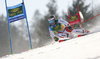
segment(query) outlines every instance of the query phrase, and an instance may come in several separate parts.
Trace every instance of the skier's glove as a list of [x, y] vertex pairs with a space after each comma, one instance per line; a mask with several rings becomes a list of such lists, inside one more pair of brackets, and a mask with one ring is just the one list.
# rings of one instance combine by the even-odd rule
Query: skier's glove
[[54, 40], [57, 41], [60, 39], [56, 37], [55, 38], [54, 36]]
[[68, 30], [71, 30], [73, 28], [69, 25], [71, 24], [69, 24], [66, 26]]
[[70, 26], [67, 27], [69, 31], [70, 30], [73, 28]]

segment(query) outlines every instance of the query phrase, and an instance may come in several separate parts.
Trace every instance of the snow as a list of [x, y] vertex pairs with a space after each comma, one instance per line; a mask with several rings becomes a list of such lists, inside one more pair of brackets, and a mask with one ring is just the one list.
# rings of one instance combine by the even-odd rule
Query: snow
[[76, 38], [63, 42], [59, 43], [57, 42], [53, 44], [51, 42], [51, 44], [40, 48], [34, 49], [21, 53], [12, 55], [8, 55], [1, 58], [0, 59], [100, 59], [100, 39], [99, 35], [100, 37], [100, 32], [95, 33], [91, 34], [85, 36]]

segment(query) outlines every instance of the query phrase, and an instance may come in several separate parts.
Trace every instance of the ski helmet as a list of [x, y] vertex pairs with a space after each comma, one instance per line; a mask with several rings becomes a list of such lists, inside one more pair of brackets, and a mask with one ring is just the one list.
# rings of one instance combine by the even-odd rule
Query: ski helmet
[[48, 20], [50, 24], [55, 22], [55, 17], [56, 16], [52, 15], [50, 16], [49, 16]]

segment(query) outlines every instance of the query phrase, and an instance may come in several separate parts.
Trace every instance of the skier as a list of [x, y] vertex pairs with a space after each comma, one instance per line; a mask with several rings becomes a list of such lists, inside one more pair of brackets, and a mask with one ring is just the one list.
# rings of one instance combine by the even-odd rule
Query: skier
[[49, 29], [50, 35], [55, 41], [59, 41], [59, 38], [53, 34], [57, 33], [60, 38], [72, 38], [72, 33], [74, 32], [87, 33], [88, 33], [88, 31], [80, 29], [73, 29], [67, 21], [59, 19], [56, 19], [54, 15], [50, 15], [52, 16], [49, 16], [48, 21], [50, 24]]

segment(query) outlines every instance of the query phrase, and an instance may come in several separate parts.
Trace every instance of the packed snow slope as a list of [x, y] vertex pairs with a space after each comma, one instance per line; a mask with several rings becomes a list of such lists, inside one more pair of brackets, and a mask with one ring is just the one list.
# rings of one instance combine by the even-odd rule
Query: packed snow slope
[[98, 33], [90, 34], [85, 36], [72, 39], [61, 43], [55, 42], [57, 43], [52, 44], [39, 48], [31, 50], [21, 53], [12, 55], [8, 55], [1, 58], [0, 59], [100, 59], [100, 32], [96, 32]]

